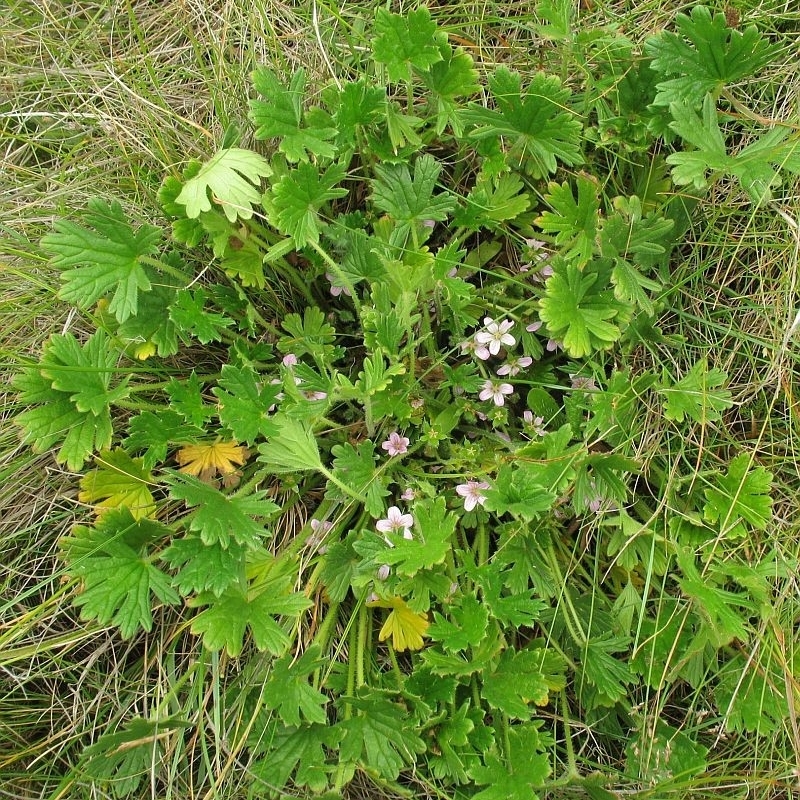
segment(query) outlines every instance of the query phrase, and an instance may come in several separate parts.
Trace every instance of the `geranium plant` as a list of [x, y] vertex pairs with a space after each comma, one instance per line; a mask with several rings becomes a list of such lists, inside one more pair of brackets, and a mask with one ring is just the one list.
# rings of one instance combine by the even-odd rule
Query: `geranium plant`
[[[763, 528], [770, 518], [770, 474], [741, 456], [709, 479], [692, 527], [656, 525], [657, 512], [634, 488], [643, 468], [630, 445], [642, 397], [677, 423], [708, 424], [732, 404], [723, 372], [701, 361], [685, 376], [634, 374], [610, 356], [656, 338], [670, 256], [686, 222], [679, 187], [705, 188], [717, 175], [735, 176], [755, 202], [763, 202], [784, 171], [800, 171], [788, 138], [771, 131], [739, 153], [729, 153], [721, 127], [720, 90], [765, 63], [771, 51], [756, 30], [722, 32], [720, 19], [701, 7], [646, 45], [649, 62], [617, 31], [582, 42], [595, 82], [579, 91], [543, 71], [529, 80], [501, 65], [483, 83], [471, 55], [451, 42], [423, 7], [404, 15], [378, 10], [362, 72], [313, 92], [302, 69], [287, 80], [264, 66], [252, 75], [250, 146], [232, 129], [217, 152], [166, 177], [159, 198], [172, 230], [127, 220], [120, 205], [93, 200], [80, 221], [59, 221], [42, 242], [62, 276], [60, 297], [85, 312], [95, 333], [54, 335], [14, 384], [27, 408], [18, 417], [25, 441], [77, 473], [86, 517], [61, 544], [83, 620], [118, 627], [123, 638], [154, 628], [154, 610], [175, 607], [202, 648], [254, 663], [258, 678], [243, 689], [250, 720], [244, 740], [254, 793], [342, 790], [358, 768], [387, 783], [420, 766], [445, 787], [469, 785], [475, 798], [532, 798], [547, 782], [600, 784], [576, 771], [570, 719], [592, 721], [599, 737], [637, 729], [631, 711], [641, 687], [688, 679], [747, 631], [765, 580], [741, 572], [734, 592], [699, 543]], [[132, 720], [128, 760], [109, 757], [119, 739], [88, 751], [83, 769], [106, 778], [133, 774], [139, 747], [157, 761], [185, 721], [163, 714], [163, 738], [139, 735], [162, 720]], [[656, 611], [644, 576], [658, 575], [672, 594], [680, 630]], [[601, 529], [588, 566], [568, 575], [576, 536]], [[673, 675], [656, 674], [675, 638], [688, 655]], [[602, 39], [630, 68], [607, 69], [591, 48]], [[694, 773], [704, 768], [704, 748], [688, 738], [680, 744]], [[589, 590], [592, 569], [613, 576], [600, 590]], [[737, 59], [745, 38], [752, 46], [749, 62]], [[631, 750], [632, 771], [648, 768]]]

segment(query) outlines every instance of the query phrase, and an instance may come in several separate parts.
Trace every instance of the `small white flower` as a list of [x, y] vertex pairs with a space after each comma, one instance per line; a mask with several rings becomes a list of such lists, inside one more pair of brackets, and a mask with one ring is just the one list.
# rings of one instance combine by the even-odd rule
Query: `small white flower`
[[[510, 347], [516, 344], [516, 340], [508, 331], [513, 327], [514, 322], [510, 320], [503, 320], [496, 322], [487, 316], [484, 320], [485, 329], [476, 333], [474, 339], [480, 345], [484, 345], [488, 348], [490, 355], [497, 355], [503, 345]], [[476, 351], [477, 356], [483, 357]]]
[[296, 355], [292, 353], [289, 353], [282, 357], [282, 362], [284, 366], [290, 367], [298, 364], [298, 359]]
[[416, 492], [414, 489], [409, 487], [410, 488], [406, 488], [400, 496], [400, 500], [401, 499], [408, 502], [416, 499]]
[[526, 326], [526, 331], [531, 332], [535, 332], [539, 330], [542, 326], [542, 321], [538, 320]]
[[481, 490], [489, 489], [490, 485], [485, 482], [470, 480], [465, 483], [455, 487], [458, 495], [464, 498], [464, 507], [467, 512], [472, 511], [478, 504], [483, 505], [486, 499]]
[[553, 339], [549, 339], [546, 345], [545, 349], [549, 352], [555, 352], [559, 350], [563, 349], [563, 341]]
[[503, 365], [497, 370], [497, 374], [501, 376], [515, 376], [523, 369], [528, 368], [533, 362], [533, 358], [526, 356], [513, 359]]
[[384, 581], [388, 579], [391, 570], [389, 564], [384, 564], [377, 570], [377, 576], [379, 580]]
[[479, 395], [479, 399], [485, 401], [491, 399], [496, 406], [503, 406], [505, 401], [504, 396], [512, 394], [515, 388], [510, 384], [487, 380], [484, 384], [482, 389]]
[[376, 522], [376, 528], [379, 532], [384, 533], [397, 532], [402, 530], [404, 538], [412, 538], [410, 528], [414, 525], [414, 520], [412, 514], [403, 514], [397, 506], [391, 506], [387, 512], [387, 517]]

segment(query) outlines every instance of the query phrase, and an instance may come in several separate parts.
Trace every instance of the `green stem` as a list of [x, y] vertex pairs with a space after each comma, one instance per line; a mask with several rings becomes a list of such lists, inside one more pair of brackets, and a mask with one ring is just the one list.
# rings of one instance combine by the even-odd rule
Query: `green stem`
[[[292, 284], [303, 296], [310, 305], [314, 305], [314, 300], [307, 283], [297, 271], [284, 258], [280, 258], [265, 262], [278, 273]], [[272, 246], [269, 241], [254, 231], [251, 225], [248, 234], [259, 246], [265, 254]]]
[[404, 681], [402, 672], [400, 669], [396, 654], [392, 645], [391, 641], [387, 641], [389, 655], [392, 666], [392, 670], [397, 684], [398, 690], [403, 691]]
[[479, 520], [478, 524], [478, 528], [474, 545], [474, 551], [477, 562], [477, 566], [481, 566], [489, 562], [489, 542], [485, 524], [483, 520]]
[[181, 270], [168, 264], [161, 260], [148, 256], [140, 256], [138, 260], [142, 263], [153, 267], [162, 272], [178, 279], [185, 286], [191, 281], [191, 277]]
[[572, 738], [569, 709], [567, 705], [566, 694], [564, 690], [561, 690], [560, 694], [563, 722], [565, 742], [565, 746], [567, 758], [567, 777], [572, 778], [578, 776], [578, 772]]
[[357, 628], [358, 636], [357, 640], [356, 665], [356, 687], [362, 687], [365, 683], [365, 661], [367, 653], [367, 637], [369, 624], [371, 620], [371, 610], [364, 601], [362, 602], [359, 609], [359, 614]]
[[[354, 696], [356, 681], [356, 659], [352, 657], [357, 649], [357, 644], [359, 637], [358, 625], [351, 625], [348, 638], [348, 649], [350, 656], [348, 663], [347, 696], [350, 697]], [[333, 789], [335, 793], [339, 794], [347, 779], [347, 764], [344, 760], [340, 760], [336, 774]], [[349, 703], [345, 703], [341, 721], [343, 722], [352, 718], [353, 712], [353, 706]]]
[[572, 602], [572, 598], [562, 575], [554, 549], [552, 541], [550, 541], [547, 546], [546, 551], [547, 559], [556, 579], [556, 584], [561, 586], [561, 592], [560, 596], [564, 601], [567, 607], [568, 613], [563, 615], [565, 623], [574, 641], [581, 646], [585, 647], [587, 643], [587, 639], [580, 622], [580, 618]]
[[367, 503], [367, 498], [366, 497], [345, 484], [323, 465], [318, 468], [319, 470], [325, 477], [346, 494], [362, 503]]

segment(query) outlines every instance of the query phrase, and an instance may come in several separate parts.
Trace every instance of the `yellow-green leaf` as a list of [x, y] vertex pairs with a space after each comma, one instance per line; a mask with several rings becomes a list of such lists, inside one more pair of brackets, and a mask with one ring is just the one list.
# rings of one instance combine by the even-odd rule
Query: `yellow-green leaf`
[[154, 481], [152, 474], [145, 468], [143, 458], [132, 458], [122, 449], [117, 450], [101, 452], [95, 460], [98, 467], [85, 475], [80, 482], [79, 501], [93, 505], [95, 512], [99, 515], [116, 508], [127, 508], [135, 520], [154, 516], [156, 506], [150, 487]]

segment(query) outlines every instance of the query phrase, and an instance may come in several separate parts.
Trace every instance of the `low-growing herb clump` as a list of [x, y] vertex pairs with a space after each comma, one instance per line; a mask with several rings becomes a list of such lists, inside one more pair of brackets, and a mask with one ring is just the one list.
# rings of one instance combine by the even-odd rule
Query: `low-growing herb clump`
[[[566, 34], [588, 67], [581, 83], [543, 71], [526, 80], [509, 66], [483, 69], [420, 8], [403, 15], [379, 10], [356, 73], [316, 90], [301, 69], [287, 80], [264, 66], [252, 75], [251, 148], [231, 129], [216, 153], [165, 178], [159, 198], [172, 230], [129, 220], [119, 204], [93, 199], [79, 221], [59, 221], [41, 243], [63, 274], [59, 297], [83, 310], [94, 332], [53, 335], [40, 358], [15, 378], [24, 441], [76, 472], [85, 519], [60, 543], [84, 621], [116, 627], [125, 639], [164, 625], [172, 657], [191, 649], [229, 661], [218, 704], [232, 770], [245, 765], [252, 797], [343, 791], [360, 769], [387, 789], [414, 780], [445, 797], [534, 798], [544, 789], [573, 785], [598, 798], [622, 780], [646, 787], [701, 775], [714, 742], [701, 721], [710, 716], [729, 733], [770, 734], [791, 714], [779, 661], [751, 662], [747, 643], [771, 618], [773, 586], [794, 564], [748, 557], [772, 519], [771, 474], [747, 449], [711, 454], [701, 477], [672, 481], [667, 459], [639, 459], [646, 415], [659, 413], [680, 440], [719, 422], [733, 403], [725, 372], [703, 356], [681, 374], [647, 369], [647, 353], [679, 342], [661, 323], [672, 293], [670, 269], [699, 198], [718, 180], [737, 181], [753, 208], [768, 203], [783, 177], [800, 173], [792, 128], [747, 121], [733, 88], [768, 64], [775, 50], [755, 28], [734, 29], [702, 5], [644, 44], [644, 51], [612, 27], [575, 34], [555, 4], [542, 2], [542, 35], [555, 41]], [[186, 728], [199, 724], [181, 713], [192, 680], [178, 678], [171, 697], [99, 738], [76, 768], [82, 780], [107, 781], [124, 798], [178, 754]], [[673, 695], [693, 698], [666, 714]]]

